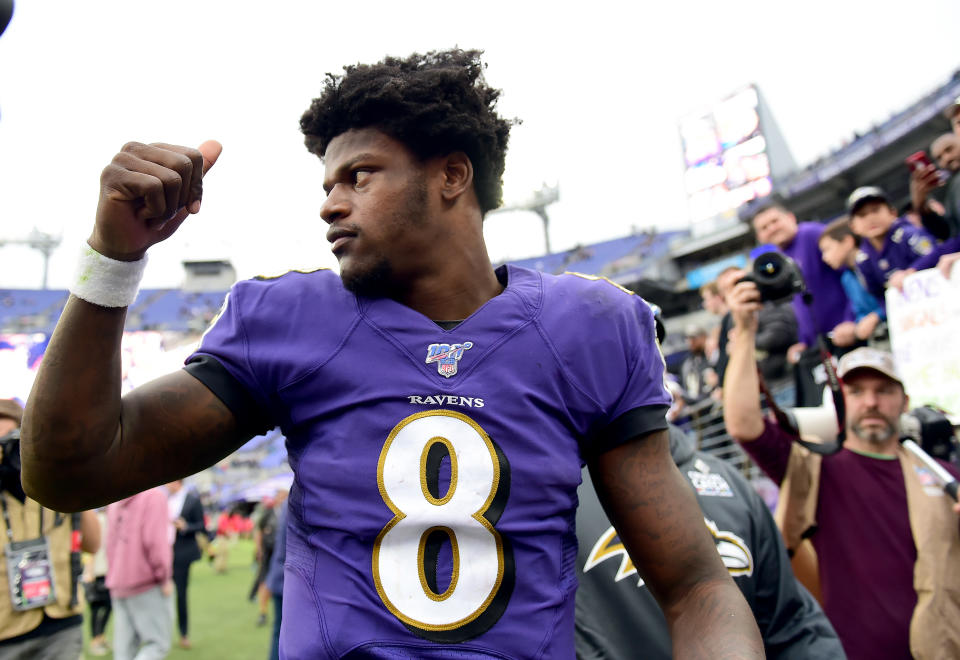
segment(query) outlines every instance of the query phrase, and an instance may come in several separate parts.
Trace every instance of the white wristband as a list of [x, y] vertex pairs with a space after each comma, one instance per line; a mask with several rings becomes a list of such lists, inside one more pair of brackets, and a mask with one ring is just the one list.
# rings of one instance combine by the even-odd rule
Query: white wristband
[[136, 298], [147, 260], [146, 256], [137, 261], [130, 262], [117, 260], [104, 256], [88, 245], [84, 245], [79, 258], [74, 283], [70, 288], [70, 293], [90, 303], [105, 307], [125, 307], [131, 305]]

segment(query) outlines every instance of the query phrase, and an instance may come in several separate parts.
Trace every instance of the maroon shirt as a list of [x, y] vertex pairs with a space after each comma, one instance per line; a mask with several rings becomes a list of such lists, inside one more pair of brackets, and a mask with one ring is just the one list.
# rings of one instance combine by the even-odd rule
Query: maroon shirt
[[[909, 659], [909, 624], [917, 599], [912, 583], [916, 552], [909, 521], [903, 473], [898, 458], [863, 454], [845, 448], [836, 454], [823, 457], [817, 515], [818, 529], [811, 539], [818, 556], [824, 610], [837, 632], [850, 659]], [[784, 477], [792, 439], [775, 424], [765, 420], [764, 432], [755, 441], [743, 443], [744, 448], [761, 468], [778, 484]], [[957, 470], [944, 464], [952, 474], [957, 475]]]

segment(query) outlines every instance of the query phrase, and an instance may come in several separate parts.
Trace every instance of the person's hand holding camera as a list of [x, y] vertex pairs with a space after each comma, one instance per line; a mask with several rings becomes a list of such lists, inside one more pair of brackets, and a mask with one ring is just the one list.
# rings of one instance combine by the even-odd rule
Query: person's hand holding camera
[[756, 332], [758, 323], [757, 321], [758, 313], [762, 306], [760, 292], [755, 283], [750, 281], [739, 281], [730, 292], [727, 299], [728, 306], [733, 322], [733, 331], [738, 332], [746, 331], [752, 333]]

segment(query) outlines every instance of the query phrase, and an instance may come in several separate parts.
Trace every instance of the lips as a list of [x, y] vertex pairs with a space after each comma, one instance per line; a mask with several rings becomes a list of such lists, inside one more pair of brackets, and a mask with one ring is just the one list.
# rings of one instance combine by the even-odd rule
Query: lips
[[343, 248], [352, 238], [356, 237], [357, 233], [343, 227], [339, 227], [331, 226], [326, 233], [326, 238], [331, 244], [331, 251], [335, 253]]

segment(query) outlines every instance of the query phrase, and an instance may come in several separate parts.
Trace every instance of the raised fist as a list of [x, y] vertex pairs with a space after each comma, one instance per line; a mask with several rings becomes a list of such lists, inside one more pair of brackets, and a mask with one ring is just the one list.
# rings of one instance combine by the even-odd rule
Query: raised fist
[[202, 195], [202, 178], [220, 156], [222, 146], [213, 140], [203, 143], [198, 149], [159, 143], [146, 145], [134, 142], [126, 144], [101, 174], [101, 186], [95, 226], [88, 243], [99, 253], [118, 260], [133, 261], [142, 258], [148, 247], [171, 236], [189, 214], [199, 212]]

